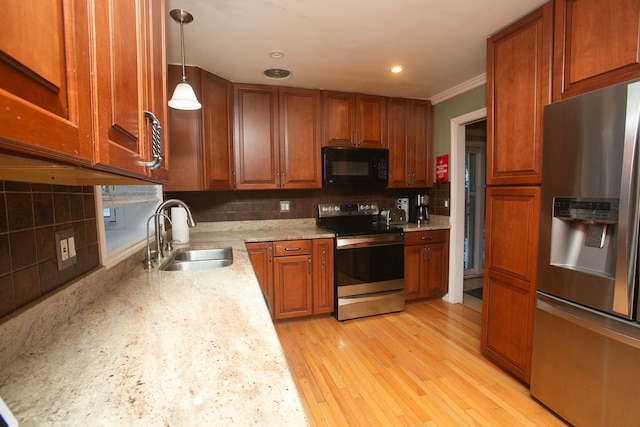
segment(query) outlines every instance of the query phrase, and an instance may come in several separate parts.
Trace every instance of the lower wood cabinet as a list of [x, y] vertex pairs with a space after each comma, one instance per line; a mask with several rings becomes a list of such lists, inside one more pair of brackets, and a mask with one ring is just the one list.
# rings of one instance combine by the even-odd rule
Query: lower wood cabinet
[[439, 297], [448, 292], [448, 270], [449, 230], [427, 230], [429, 231], [411, 232], [405, 233], [404, 261], [405, 265], [404, 275], [405, 287], [405, 299], [410, 300], [433, 297]]
[[481, 348], [484, 355], [528, 384], [530, 380], [536, 281], [540, 203], [540, 187], [530, 186], [528, 187], [488, 187], [486, 195], [486, 241], [482, 317]]
[[260, 286], [270, 301], [270, 309], [273, 319], [284, 319], [332, 312], [334, 307], [333, 272], [333, 239], [298, 240], [294, 240], [246, 244], [250, 259]]

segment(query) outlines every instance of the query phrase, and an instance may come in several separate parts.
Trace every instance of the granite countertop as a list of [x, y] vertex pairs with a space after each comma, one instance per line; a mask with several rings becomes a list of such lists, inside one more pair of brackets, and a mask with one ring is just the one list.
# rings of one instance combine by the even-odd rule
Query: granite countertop
[[[313, 220], [204, 223], [191, 230], [190, 247], [232, 247], [235, 260], [231, 266], [209, 270], [186, 272], [145, 271], [137, 258], [129, 261], [132, 266], [115, 284], [105, 289], [97, 283], [110, 275], [103, 270], [69, 287], [0, 325], [0, 362], [12, 361], [0, 369], [0, 394], [23, 426], [42, 425], [308, 425], [303, 407], [246, 251], [245, 242], [334, 237], [331, 233], [316, 228]], [[418, 227], [414, 224], [405, 224], [405, 231], [448, 228], [448, 223]], [[84, 300], [89, 302], [67, 317], [59, 314]], [[50, 318], [62, 323], [47, 329]], [[98, 297], [82, 295], [94, 291]], [[8, 360], [12, 351], [18, 358]], [[39, 309], [47, 315], [34, 314]]]

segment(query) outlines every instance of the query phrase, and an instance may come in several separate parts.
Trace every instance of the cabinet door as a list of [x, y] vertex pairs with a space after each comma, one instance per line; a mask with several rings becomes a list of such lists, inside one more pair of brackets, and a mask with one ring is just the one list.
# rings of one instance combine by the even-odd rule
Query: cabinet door
[[356, 146], [363, 148], [387, 148], [387, 109], [386, 98], [381, 96], [367, 95], [358, 94], [356, 97]]
[[313, 239], [312, 244], [313, 250], [312, 254], [313, 260], [313, 314], [330, 313], [334, 311], [334, 243], [333, 239]]
[[541, 177], [542, 129], [543, 107], [550, 102], [550, 88], [552, 4], [549, 3], [488, 39], [487, 44], [487, 133], [487, 185], [520, 184], [533, 184], [540, 183]]
[[312, 297], [312, 262], [311, 255], [294, 255], [296, 256], [274, 257], [274, 319], [281, 319], [304, 316], [308, 316], [313, 314]]
[[269, 301], [269, 307], [272, 318], [273, 317], [274, 298], [273, 275], [273, 245], [270, 241], [263, 243], [247, 243], [246, 248], [257, 279], [263, 293], [266, 294]]
[[535, 296], [540, 204], [540, 187], [506, 187], [502, 188], [488, 187], [486, 197], [486, 237], [481, 345], [483, 353], [495, 362], [528, 384], [530, 378], [531, 350]]
[[8, 0], [2, 2], [4, 19], [0, 42], [0, 51], [3, 59], [0, 66], [0, 147], [13, 151], [37, 155], [72, 163], [90, 165], [93, 158], [92, 131], [92, 113], [90, 79], [90, 46], [87, 1], [69, 0], [50, 2]]
[[[167, 71], [165, 51], [165, 21], [166, 13], [164, 0], [144, 0], [144, 20], [143, 31], [145, 44], [143, 54], [146, 65], [144, 69], [143, 80], [145, 87], [143, 99], [143, 110], [152, 112], [160, 122], [161, 145], [160, 152], [163, 158], [162, 165], [157, 168], [148, 169], [147, 173], [154, 181], [165, 182], [169, 181], [169, 173], [170, 157], [168, 141], [167, 116], [168, 103], [167, 94]], [[152, 142], [153, 129], [149, 120], [143, 120], [143, 125], [145, 129], [143, 133], [144, 155], [150, 160], [153, 155]]]
[[322, 184], [321, 165], [321, 119], [322, 115], [321, 106], [321, 92], [316, 90], [279, 87], [280, 154], [279, 184], [281, 188], [290, 189], [313, 188], [321, 188]]
[[426, 276], [426, 245], [406, 245], [404, 248], [404, 273], [405, 295], [405, 300], [411, 300], [424, 297], [424, 293]]
[[430, 244], [426, 246], [426, 264], [427, 262], [426, 287], [425, 296], [429, 297], [442, 296], [448, 291], [448, 244], [444, 243], [437, 243], [435, 244]]
[[356, 142], [355, 138], [356, 122], [355, 95], [350, 93], [323, 91], [323, 146], [346, 147], [356, 146]]
[[226, 190], [233, 189], [233, 179], [234, 167], [232, 129], [232, 86], [230, 82], [212, 74], [201, 70], [202, 94], [203, 107], [202, 112], [202, 138], [204, 158], [204, 176], [205, 190]]
[[279, 180], [276, 175], [280, 169], [278, 151], [278, 87], [271, 86], [234, 84], [234, 152], [237, 189], [273, 189], [278, 188]]
[[[192, 86], [197, 97], [203, 105], [202, 111], [195, 110], [180, 110], [172, 108], [168, 108], [168, 139], [170, 154], [170, 167], [172, 172], [169, 183], [164, 187], [164, 191], [185, 191], [204, 190], [204, 159], [202, 115], [206, 115], [208, 98], [201, 88], [201, 74], [197, 67], [185, 67], [185, 73], [187, 80]], [[167, 84], [169, 93], [172, 93], [176, 85], [181, 81], [182, 75], [181, 66], [169, 65], [168, 70]]]
[[410, 186], [412, 176], [410, 140], [410, 107], [408, 99], [400, 98], [389, 98], [387, 103], [388, 111], [388, 136], [389, 158], [389, 171], [388, 188], [406, 188]]
[[411, 156], [411, 185], [414, 187], [431, 187], [433, 183], [433, 109], [430, 101], [410, 100], [410, 140], [411, 144], [409, 148]]
[[555, 5], [554, 50], [554, 100], [562, 99], [617, 83], [640, 77], [639, 47], [640, 37], [640, 0], [556, 0]]
[[[147, 62], [152, 54], [145, 46], [146, 41], [153, 29], [145, 27], [147, 11], [144, 3], [117, 0], [112, 2], [98, 1], [94, 3], [94, 64], [95, 102], [97, 109], [96, 138], [96, 167], [121, 174], [145, 178], [148, 174], [144, 163], [152, 160], [152, 137], [148, 119], [144, 115], [144, 109], [154, 107], [149, 101], [148, 73]], [[165, 105], [162, 111], [151, 111], [160, 121], [165, 115]], [[155, 41], [164, 40], [163, 36], [159, 36]], [[167, 90], [164, 84], [162, 90]]]

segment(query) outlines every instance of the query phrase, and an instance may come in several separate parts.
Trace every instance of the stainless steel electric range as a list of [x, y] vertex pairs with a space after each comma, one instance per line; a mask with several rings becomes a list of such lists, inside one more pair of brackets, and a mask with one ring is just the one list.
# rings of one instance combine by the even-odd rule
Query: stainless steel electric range
[[339, 320], [344, 320], [399, 311], [404, 310], [404, 234], [401, 228], [387, 225], [379, 216], [379, 209], [376, 203], [343, 202], [318, 204], [317, 226], [335, 234], [334, 256], [335, 260], [334, 280], [336, 297], [334, 315]]

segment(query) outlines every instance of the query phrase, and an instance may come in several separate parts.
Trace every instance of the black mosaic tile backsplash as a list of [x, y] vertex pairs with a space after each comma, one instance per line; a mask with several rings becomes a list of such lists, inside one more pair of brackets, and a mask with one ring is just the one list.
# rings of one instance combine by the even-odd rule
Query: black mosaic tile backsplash
[[[80, 187], [0, 181], [0, 317], [7, 315], [51, 292], [99, 265], [99, 255], [94, 194], [93, 187], [89, 186]], [[77, 263], [58, 272], [55, 242], [55, 232], [73, 227], [77, 254]]]

